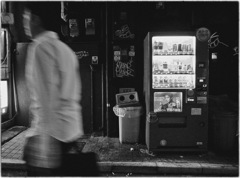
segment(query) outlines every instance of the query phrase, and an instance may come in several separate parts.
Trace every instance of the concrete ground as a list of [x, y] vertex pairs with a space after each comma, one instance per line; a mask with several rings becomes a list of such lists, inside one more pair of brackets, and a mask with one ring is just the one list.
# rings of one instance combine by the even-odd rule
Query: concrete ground
[[[238, 156], [235, 154], [217, 154], [210, 151], [206, 154], [194, 153], [158, 153], [150, 154], [148, 153], [145, 145], [137, 144], [121, 144], [118, 138], [100, 137], [95, 137], [89, 136], [79, 140], [79, 148], [84, 152], [94, 151], [98, 157], [98, 163], [101, 175], [106, 176], [181, 176], [239, 176], [239, 167]], [[23, 148], [25, 135], [29, 130], [24, 127], [16, 126], [2, 133], [2, 176], [26, 176], [26, 172], [25, 163], [22, 159]]]

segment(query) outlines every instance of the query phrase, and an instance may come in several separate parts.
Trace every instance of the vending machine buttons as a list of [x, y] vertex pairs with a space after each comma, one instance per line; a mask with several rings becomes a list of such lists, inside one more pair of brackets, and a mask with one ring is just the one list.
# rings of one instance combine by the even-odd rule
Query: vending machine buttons
[[204, 77], [199, 77], [198, 79], [198, 83], [206, 83], [206, 78]]
[[161, 139], [163, 140], [160, 140], [160, 146], [166, 146], [167, 145], [167, 141], [165, 139]]
[[207, 90], [207, 84], [203, 84], [202, 86], [202, 90], [205, 91]]
[[198, 94], [196, 95], [201, 96], [207, 96], [207, 92], [205, 91], [201, 91], [196, 93]]
[[204, 127], [206, 125], [205, 122], [201, 122], [198, 124], [202, 127]]
[[196, 142], [196, 145], [203, 145], [203, 142]]
[[188, 90], [187, 92], [188, 96], [193, 96], [194, 95], [194, 91], [192, 90]]
[[121, 54], [121, 52], [119, 51], [114, 51], [114, 55], [116, 56], [120, 56]]
[[197, 97], [197, 103], [200, 104], [206, 104], [207, 102], [207, 97], [199, 96], [201, 97]]
[[195, 103], [195, 101], [194, 97], [187, 97], [187, 103]]
[[191, 108], [191, 115], [202, 115], [202, 109], [200, 108]]
[[92, 56], [92, 64], [98, 64], [98, 56]]
[[199, 62], [198, 64], [198, 68], [205, 68], [206, 65], [205, 62]]

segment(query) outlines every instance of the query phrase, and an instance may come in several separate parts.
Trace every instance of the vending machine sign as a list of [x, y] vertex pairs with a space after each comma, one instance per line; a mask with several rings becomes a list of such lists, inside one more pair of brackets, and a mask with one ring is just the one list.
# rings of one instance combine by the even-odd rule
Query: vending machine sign
[[182, 112], [182, 92], [155, 92], [154, 95], [154, 112]]

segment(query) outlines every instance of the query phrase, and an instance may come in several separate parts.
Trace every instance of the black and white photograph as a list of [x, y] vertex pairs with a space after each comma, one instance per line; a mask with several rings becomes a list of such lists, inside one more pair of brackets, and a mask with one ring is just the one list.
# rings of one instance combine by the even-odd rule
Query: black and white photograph
[[239, 33], [240, 5], [238, 0], [226, 1], [214, 0], [210, 1], [172, 0], [168, 1], [154, 0], [147, 1], [123, 0], [77, 0], [73, 1], [45, 0], [0, 0], [1, 15], [0, 42], [1, 56], [0, 95], [1, 117], [1, 177], [239, 177]]

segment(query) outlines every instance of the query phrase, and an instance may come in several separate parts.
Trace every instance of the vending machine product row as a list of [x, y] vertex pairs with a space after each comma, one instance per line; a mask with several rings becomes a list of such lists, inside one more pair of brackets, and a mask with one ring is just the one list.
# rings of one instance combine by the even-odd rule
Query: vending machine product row
[[144, 41], [144, 93], [146, 108], [146, 143], [149, 150], [156, 151], [207, 151], [208, 133], [208, 47], [207, 40], [202, 40], [196, 36], [196, 32], [177, 32], [173, 33], [167, 32], [149, 32]]

